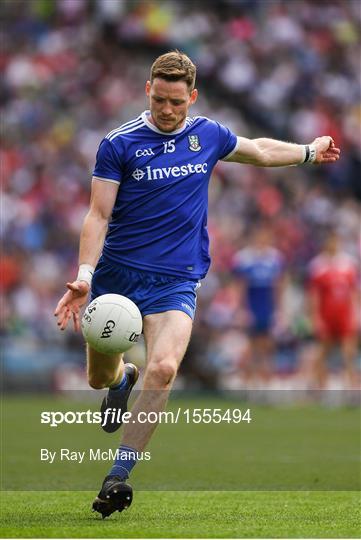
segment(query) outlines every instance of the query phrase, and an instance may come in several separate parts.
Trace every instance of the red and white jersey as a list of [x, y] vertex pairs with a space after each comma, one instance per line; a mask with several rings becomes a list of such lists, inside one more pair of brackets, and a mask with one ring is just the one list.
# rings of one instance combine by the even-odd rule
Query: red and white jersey
[[339, 253], [333, 256], [322, 253], [311, 261], [309, 268], [310, 287], [318, 294], [320, 310], [320, 315], [325, 318], [352, 318], [356, 315], [354, 311], [353, 298], [358, 286], [358, 266], [356, 260], [352, 257], [344, 253]]

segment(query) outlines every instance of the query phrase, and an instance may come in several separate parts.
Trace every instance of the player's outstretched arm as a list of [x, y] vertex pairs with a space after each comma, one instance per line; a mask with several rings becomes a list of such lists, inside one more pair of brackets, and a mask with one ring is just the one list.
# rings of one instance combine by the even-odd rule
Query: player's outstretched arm
[[57, 323], [61, 331], [65, 329], [70, 319], [73, 319], [74, 329], [80, 331], [80, 309], [86, 303], [90, 287], [92, 275], [100, 255], [103, 246], [108, 224], [114, 205], [119, 186], [118, 184], [93, 178], [91, 195], [90, 208], [85, 218], [80, 237], [79, 260], [79, 271], [76, 281], [66, 283], [68, 290], [59, 301], [54, 313], [57, 318]]
[[296, 165], [308, 162], [318, 164], [332, 163], [337, 161], [340, 156], [340, 149], [336, 147], [332, 137], [328, 136], [317, 137], [310, 145], [302, 145], [265, 138], [253, 139], [253, 140], [242, 137], [237, 137], [237, 144], [235, 152], [226, 161], [253, 164], [251, 165], [266, 167], [275, 167]]

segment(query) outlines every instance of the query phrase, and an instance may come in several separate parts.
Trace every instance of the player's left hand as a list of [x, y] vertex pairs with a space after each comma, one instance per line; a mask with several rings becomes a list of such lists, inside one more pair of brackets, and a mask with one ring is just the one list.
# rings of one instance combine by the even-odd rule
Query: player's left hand
[[73, 318], [74, 330], [76, 331], [80, 331], [80, 308], [86, 303], [89, 290], [89, 284], [84, 281], [75, 280], [74, 282], [66, 284], [68, 291], [63, 296], [58, 303], [54, 313], [58, 320], [57, 323], [61, 331], [65, 329], [70, 319]]
[[340, 155], [340, 149], [336, 147], [333, 139], [329, 136], [323, 136], [321, 137], [317, 137], [311, 144], [316, 147], [316, 158], [313, 164], [320, 164], [331, 163], [335, 162], [339, 159]]

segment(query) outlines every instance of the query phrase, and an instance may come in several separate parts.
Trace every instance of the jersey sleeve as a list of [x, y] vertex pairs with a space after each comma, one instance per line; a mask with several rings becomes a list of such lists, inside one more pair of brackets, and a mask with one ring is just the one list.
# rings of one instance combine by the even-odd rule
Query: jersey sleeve
[[219, 152], [218, 159], [220, 160], [224, 159], [232, 154], [236, 147], [237, 143], [237, 136], [226, 127], [216, 121], [219, 131]]
[[114, 148], [113, 144], [105, 137], [100, 144], [96, 157], [96, 164], [93, 172], [93, 176], [118, 183], [122, 182], [123, 170], [122, 157], [119, 153], [119, 150]]

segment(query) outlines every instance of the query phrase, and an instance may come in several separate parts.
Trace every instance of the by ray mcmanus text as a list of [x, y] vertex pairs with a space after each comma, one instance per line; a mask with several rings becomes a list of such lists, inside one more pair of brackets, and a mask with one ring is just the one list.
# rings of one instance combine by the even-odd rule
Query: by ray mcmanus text
[[86, 461], [109, 461], [133, 459], [140, 461], [151, 461], [151, 453], [148, 451], [141, 452], [133, 451], [123, 451], [111, 449], [110, 448], [105, 450], [98, 448], [96, 449], [90, 448], [86, 450], [77, 450], [66, 448], [62, 448], [58, 450], [53, 450], [45, 448], [40, 448], [40, 461], [52, 464], [57, 461], [66, 462], [73, 462], [81, 464]]

